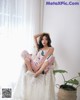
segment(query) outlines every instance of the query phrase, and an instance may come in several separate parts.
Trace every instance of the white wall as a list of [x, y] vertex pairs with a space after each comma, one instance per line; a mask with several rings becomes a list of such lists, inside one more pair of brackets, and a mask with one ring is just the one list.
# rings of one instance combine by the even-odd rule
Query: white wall
[[[46, 2], [47, 0], [44, 0], [45, 1], [44, 4], [44, 20], [43, 31], [48, 32], [51, 34], [52, 44], [55, 49], [55, 53], [56, 59], [58, 63], [59, 66], [57, 67], [60, 69], [64, 69], [68, 71], [68, 73], [69, 74], [65, 75], [67, 80], [68, 79], [72, 77], [77, 75], [78, 72], [80, 72], [80, 60], [79, 62], [80, 56], [80, 44], [79, 46], [80, 38], [79, 40], [80, 34], [79, 35], [80, 31], [80, 5], [73, 6], [73, 5], [71, 6], [67, 5], [69, 6], [64, 5], [60, 6], [62, 5], [54, 5], [56, 6], [50, 5], [46, 5]], [[62, 83], [62, 79], [59, 78], [61, 77], [57, 77], [57, 78], [56, 82], [61, 84]], [[80, 88], [78, 88], [78, 100], [80, 100], [79, 97], [80, 99]], [[47, 1], [57, 1], [55, 0], [49, 0]], [[66, 0], [68, 1], [70, 0]], [[79, 1], [80, 1], [80, 0], [77, 0]]]

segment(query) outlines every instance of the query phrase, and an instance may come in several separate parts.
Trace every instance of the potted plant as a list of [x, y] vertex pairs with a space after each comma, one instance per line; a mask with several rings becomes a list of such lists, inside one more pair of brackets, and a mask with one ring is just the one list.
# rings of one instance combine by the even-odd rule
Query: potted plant
[[80, 77], [80, 73], [78, 73], [78, 75], [68, 80], [65, 79], [64, 74], [65, 73], [69, 73], [65, 70], [54, 70], [53, 72], [55, 76], [56, 73], [60, 73], [62, 75], [64, 82], [64, 83], [60, 85], [58, 83], [59, 87], [58, 96], [58, 100], [77, 100], [77, 89], [80, 85], [80, 84], [77, 78], [79, 78]]

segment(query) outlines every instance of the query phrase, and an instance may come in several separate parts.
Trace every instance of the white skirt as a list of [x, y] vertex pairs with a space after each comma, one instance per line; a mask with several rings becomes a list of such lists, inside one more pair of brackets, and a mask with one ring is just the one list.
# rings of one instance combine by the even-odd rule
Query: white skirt
[[26, 66], [24, 65], [23, 64], [21, 72], [17, 85], [16, 85], [12, 96], [13, 100], [55, 100], [55, 80], [53, 72], [53, 69], [50, 69], [47, 74], [41, 74], [37, 77], [35, 79], [34, 74], [35, 73], [26, 70]]

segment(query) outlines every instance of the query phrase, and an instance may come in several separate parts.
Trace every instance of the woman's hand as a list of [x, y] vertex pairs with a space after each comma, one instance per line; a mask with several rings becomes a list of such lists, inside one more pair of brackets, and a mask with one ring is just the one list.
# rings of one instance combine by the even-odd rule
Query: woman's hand
[[40, 34], [36, 34], [35, 33], [34, 38], [37, 38], [43, 34], [44, 33], [38, 33]]
[[34, 75], [34, 77], [35, 77], [39, 76], [42, 72], [42, 70], [38, 70]]
[[40, 75], [42, 73], [40, 72], [36, 72], [34, 75], [34, 77], [36, 77]]

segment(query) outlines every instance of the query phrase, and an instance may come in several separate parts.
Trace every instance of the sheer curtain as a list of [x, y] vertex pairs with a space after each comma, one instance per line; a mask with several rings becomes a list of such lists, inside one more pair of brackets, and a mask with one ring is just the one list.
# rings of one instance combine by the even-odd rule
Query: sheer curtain
[[12, 86], [13, 85], [16, 83], [20, 73], [23, 62], [23, 59], [21, 57], [21, 53], [25, 48], [29, 53], [33, 53], [34, 49], [33, 35], [36, 33], [36, 34], [42, 31], [43, 19], [43, 4], [44, 6], [43, 0], [0, 0], [0, 87]]

